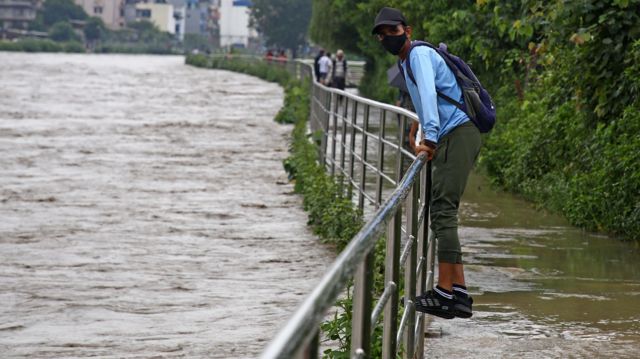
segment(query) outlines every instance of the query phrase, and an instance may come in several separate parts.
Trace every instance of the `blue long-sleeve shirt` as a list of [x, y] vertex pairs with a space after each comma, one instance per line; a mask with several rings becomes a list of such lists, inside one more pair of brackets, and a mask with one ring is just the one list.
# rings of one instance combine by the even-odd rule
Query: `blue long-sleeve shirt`
[[410, 79], [406, 70], [406, 61], [402, 61], [405, 78], [410, 95], [420, 121], [425, 139], [432, 142], [437, 143], [440, 138], [458, 126], [468, 121], [468, 116], [458, 108], [437, 95], [436, 90], [454, 99], [458, 99], [462, 103], [462, 93], [453, 73], [439, 54], [433, 49], [427, 46], [417, 46], [410, 52], [411, 68], [416, 80], [417, 86]]

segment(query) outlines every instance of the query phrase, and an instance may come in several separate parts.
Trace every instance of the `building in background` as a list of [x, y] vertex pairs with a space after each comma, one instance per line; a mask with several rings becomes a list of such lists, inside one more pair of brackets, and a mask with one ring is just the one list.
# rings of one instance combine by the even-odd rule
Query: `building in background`
[[220, 0], [219, 10], [220, 14], [219, 24], [220, 28], [220, 47], [248, 47], [257, 36], [257, 32], [250, 27], [250, 8], [252, 4], [250, 0]]
[[126, 24], [125, 21], [125, 0], [74, 0], [77, 5], [81, 6], [88, 15], [92, 17], [99, 17], [109, 29], [116, 30], [124, 28]]
[[210, 14], [210, 1], [194, 0], [186, 0], [185, 3], [186, 10], [185, 33], [204, 36], [208, 35], [208, 22]]
[[124, 0], [125, 4], [123, 14], [125, 23], [129, 23], [144, 20], [151, 22], [161, 31], [168, 32], [174, 35], [178, 41], [182, 41], [184, 36], [186, 13], [185, 0]]
[[138, 2], [132, 5], [135, 10], [134, 15], [134, 21], [146, 20], [152, 23], [161, 31], [175, 34], [174, 6], [170, 4], [162, 2]]
[[35, 20], [37, 10], [41, 5], [42, 1], [38, 0], [0, 0], [0, 29], [14, 29], [25, 30], [29, 27], [29, 23]]

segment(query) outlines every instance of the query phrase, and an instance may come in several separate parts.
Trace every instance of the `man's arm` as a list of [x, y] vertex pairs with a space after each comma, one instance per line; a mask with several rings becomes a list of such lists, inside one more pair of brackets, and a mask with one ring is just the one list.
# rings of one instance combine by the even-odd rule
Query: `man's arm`
[[411, 53], [411, 67], [415, 77], [420, 98], [423, 116], [420, 119], [427, 143], [436, 146], [438, 135], [440, 128], [440, 121], [438, 111], [437, 96], [435, 84], [435, 74], [432, 62], [427, 52], [420, 48], [416, 48]]
[[415, 140], [417, 131], [419, 126], [418, 122], [414, 121], [412, 121], [410, 129], [409, 137], [410, 147], [415, 150], [416, 146]]

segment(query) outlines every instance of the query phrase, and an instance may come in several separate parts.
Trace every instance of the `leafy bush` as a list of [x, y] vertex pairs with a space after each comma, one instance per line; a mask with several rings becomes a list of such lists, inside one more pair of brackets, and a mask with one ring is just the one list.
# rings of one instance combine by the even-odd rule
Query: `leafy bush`
[[[370, 33], [373, 20], [382, 5], [400, 8], [413, 28], [413, 39], [425, 39], [433, 43], [446, 42], [451, 52], [467, 60], [492, 94], [499, 112], [497, 126], [487, 138], [481, 159], [495, 183], [564, 214], [572, 224], [639, 240], [638, 219], [640, 200], [637, 175], [639, 171], [637, 134], [640, 88], [640, 0], [602, 1], [598, 0], [541, 2], [536, 0], [417, 1], [396, 0], [364, 2], [353, 0], [314, 0], [310, 35], [316, 42], [357, 52], [367, 58], [367, 72], [360, 86], [363, 95], [387, 101], [393, 100], [393, 93], [388, 90], [385, 70], [394, 59], [385, 53]], [[345, 32], [356, 36], [344, 36]]]
[[65, 21], [61, 21], [54, 24], [49, 30], [49, 37], [53, 40], [58, 42], [73, 41], [80, 41], [79, 36], [75, 33], [73, 28], [69, 22]]

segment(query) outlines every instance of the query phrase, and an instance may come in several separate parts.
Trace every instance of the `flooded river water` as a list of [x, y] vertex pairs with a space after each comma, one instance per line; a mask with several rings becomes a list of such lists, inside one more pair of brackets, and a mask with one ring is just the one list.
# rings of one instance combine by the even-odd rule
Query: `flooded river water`
[[129, 358], [176, 357], [237, 358], [255, 357], [332, 262], [333, 252], [320, 246], [306, 228], [306, 217], [280, 163], [287, 154], [287, 139], [292, 127], [275, 124], [272, 119], [282, 104], [281, 87], [245, 75], [187, 67], [182, 57], [61, 55], [0, 53], [0, 304], [0, 358], [50, 358], [73, 357]]
[[637, 244], [587, 233], [571, 227], [562, 219], [557, 216], [533, 209], [532, 205], [505, 193], [493, 191], [483, 178], [474, 173], [466, 190], [461, 210], [462, 227], [460, 231], [463, 248], [467, 281], [475, 300], [473, 318], [469, 320], [454, 319], [450, 321], [437, 319], [432, 321], [425, 347], [428, 358], [640, 358], [640, 249]]

